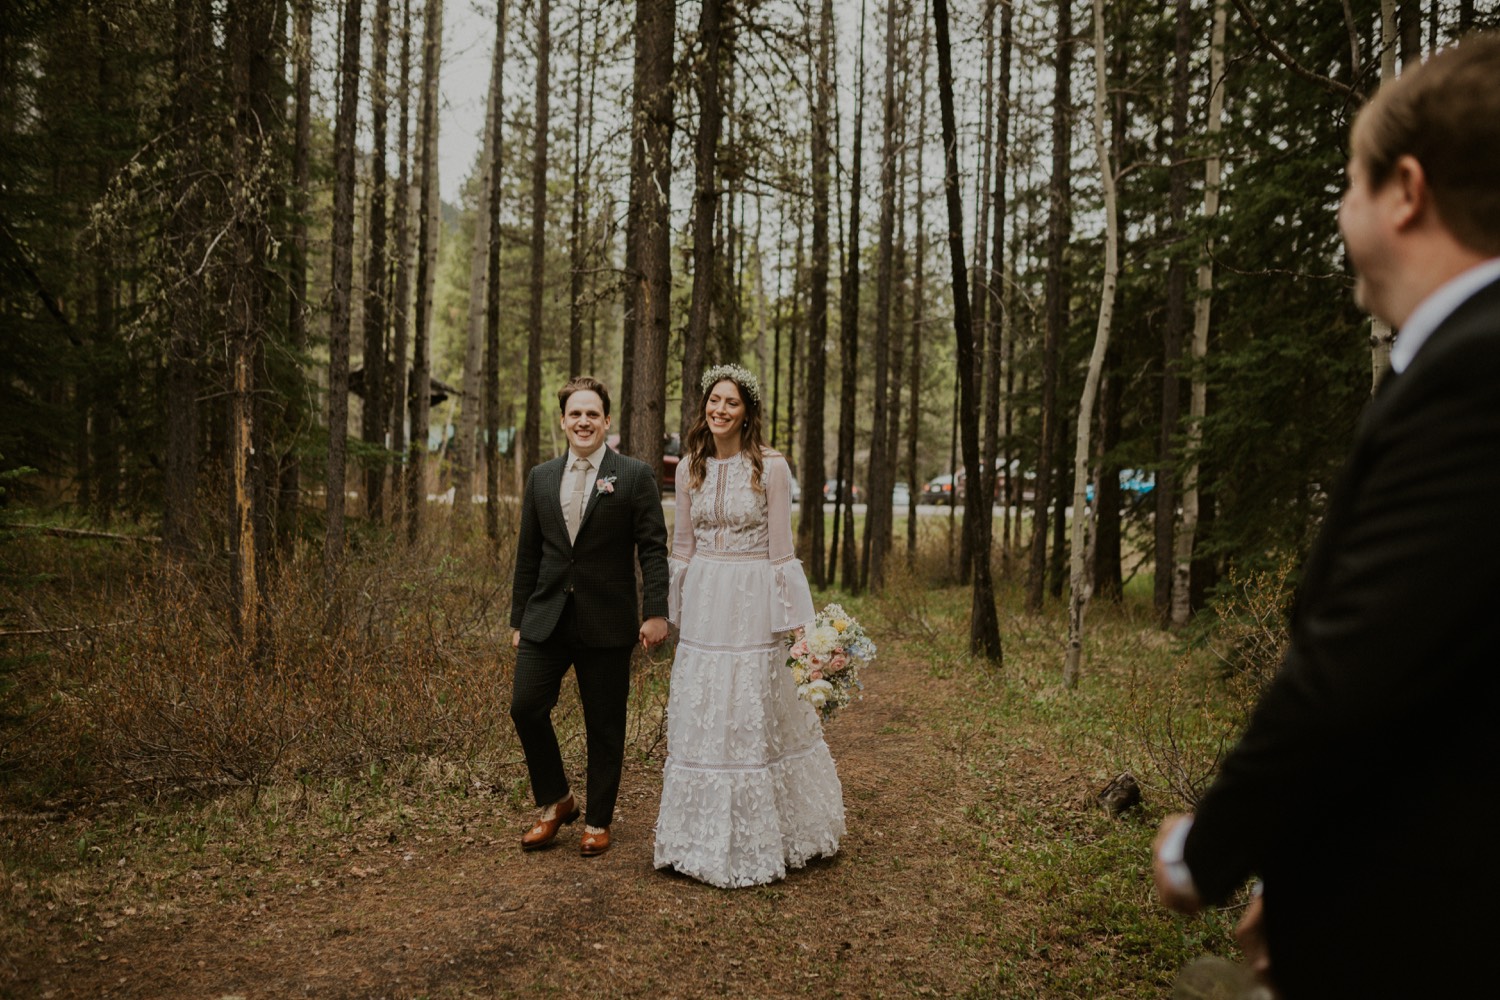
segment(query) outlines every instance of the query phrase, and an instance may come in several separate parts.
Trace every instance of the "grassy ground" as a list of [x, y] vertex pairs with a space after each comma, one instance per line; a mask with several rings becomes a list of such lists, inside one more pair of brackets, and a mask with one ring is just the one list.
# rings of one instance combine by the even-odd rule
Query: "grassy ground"
[[[1205, 951], [1229, 955], [1234, 910], [1190, 920], [1167, 916], [1151, 900], [1147, 851], [1157, 820], [1183, 803], [1171, 789], [1202, 780], [1241, 703], [1202, 654], [1188, 654], [1152, 626], [1139, 579], [1122, 607], [1094, 607], [1080, 688], [1062, 690], [1063, 609], [1027, 616], [1013, 586], [1001, 591], [1002, 666], [967, 656], [969, 590], [931, 584], [946, 554], [925, 538], [917, 578], [900, 571], [882, 597], [817, 594], [844, 602], [881, 644], [864, 699], [826, 727], [844, 786], [850, 829], [839, 854], [767, 887], [726, 892], [652, 869], [650, 840], [660, 782], [667, 654], [637, 662], [630, 743], [614, 850], [601, 859], [579, 859], [574, 828], [555, 850], [522, 855], [515, 840], [531, 814], [523, 764], [503, 713], [509, 670], [503, 575], [481, 555], [397, 560], [371, 540], [352, 606], [367, 614], [340, 642], [316, 637], [311, 620], [286, 627], [279, 685], [300, 695], [276, 701], [258, 687], [192, 686], [191, 655], [227, 670], [209, 637], [182, 644], [211, 625], [188, 608], [177, 621], [0, 639], [0, 661], [13, 684], [1, 735], [6, 777], [0, 815], [0, 994], [17, 996], [520, 997], [589, 991], [606, 996], [869, 996], [1162, 997], [1182, 963]], [[4, 631], [141, 617], [140, 595], [166, 587], [145, 558], [118, 544], [15, 537], [2, 542]], [[174, 737], [194, 745], [234, 726], [170, 727], [159, 718], [214, 696], [299, 735], [247, 779], [150, 757], [139, 744]], [[1110, 819], [1092, 796], [1123, 770], [1141, 779], [1145, 804]], [[582, 778], [579, 710], [570, 691], [557, 711], [571, 772]], [[144, 705], [110, 716], [137, 734], [88, 723], [108, 707], [112, 683]], [[124, 685], [140, 673], [171, 673], [171, 685]], [[252, 739], [223, 749], [239, 761]]]

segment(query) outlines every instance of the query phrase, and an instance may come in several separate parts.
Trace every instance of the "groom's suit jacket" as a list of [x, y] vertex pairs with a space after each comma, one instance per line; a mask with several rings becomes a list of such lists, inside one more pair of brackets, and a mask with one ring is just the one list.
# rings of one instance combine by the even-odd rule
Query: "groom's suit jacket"
[[[525, 485], [517, 549], [510, 623], [528, 641], [543, 642], [551, 635], [570, 596], [574, 599], [579, 641], [583, 646], [606, 647], [632, 646], [637, 640], [642, 617], [666, 617], [668, 579], [666, 534], [659, 489], [651, 466], [605, 447], [596, 480], [609, 485], [591, 487], [576, 540], [570, 542], [559, 495], [567, 454], [533, 468]], [[638, 609], [635, 567], [638, 558], [643, 586]]]
[[1304, 570], [1291, 620], [1289, 650], [1239, 742], [1197, 808], [1183, 856], [1204, 899], [1221, 901], [1252, 872], [1262, 877], [1273, 975], [1285, 996], [1464, 996], [1464, 979], [1488, 960], [1500, 921], [1500, 605], [1494, 582], [1500, 570], [1500, 281], [1474, 294], [1434, 331], [1404, 372], [1384, 382], [1362, 415], [1343, 479], [1331, 496], [1322, 529]]

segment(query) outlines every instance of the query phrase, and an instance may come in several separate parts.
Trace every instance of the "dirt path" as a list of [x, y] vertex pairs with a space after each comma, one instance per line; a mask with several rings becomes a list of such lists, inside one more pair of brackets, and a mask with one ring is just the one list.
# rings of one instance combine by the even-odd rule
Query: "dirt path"
[[[999, 957], [973, 944], [992, 930], [996, 903], [976, 878], [969, 805], [985, 794], [935, 724], [955, 685], [914, 664], [880, 663], [868, 670], [867, 698], [827, 728], [844, 787], [849, 829], [840, 853], [770, 886], [725, 892], [651, 867], [651, 832], [660, 785], [660, 759], [636, 757], [627, 763], [613, 851], [598, 859], [581, 859], [576, 848], [580, 826], [568, 827], [553, 850], [525, 855], [516, 844], [529, 813], [499, 794], [408, 805], [403, 815], [353, 817], [349, 835], [305, 847], [286, 837], [271, 856], [241, 857], [182, 871], [152, 896], [158, 903], [111, 907], [107, 898], [73, 917], [39, 915], [33, 950], [12, 959], [12, 987], [18, 997], [227, 998], [486, 997], [580, 995], [619, 997], [963, 995]], [[1054, 783], [1043, 761], [1023, 754], [1012, 757], [1010, 778], [1019, 785]]]

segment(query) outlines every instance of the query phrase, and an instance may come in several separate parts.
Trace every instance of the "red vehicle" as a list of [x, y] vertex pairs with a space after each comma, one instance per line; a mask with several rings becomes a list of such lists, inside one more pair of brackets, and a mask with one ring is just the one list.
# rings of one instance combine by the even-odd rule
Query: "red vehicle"
[[[674, 433], [664, 436], [663, 440], [661, 489], [669, 491], [675, 490], [675, 476], [680, 457], [681, 446], [680, 435]], [[618, 450], [620, 439], [619, 434], [611, 434], [607, 440], [608, 446]]]

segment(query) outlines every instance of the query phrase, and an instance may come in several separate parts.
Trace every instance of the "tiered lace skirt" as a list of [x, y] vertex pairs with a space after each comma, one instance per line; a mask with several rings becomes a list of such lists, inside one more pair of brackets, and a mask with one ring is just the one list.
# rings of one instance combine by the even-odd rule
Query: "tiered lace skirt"
[[[655, 863], [722, 888], [772, 883], [813, 858], [835, 854], [845, 828], [841, 785], [813, 709], [797, 695], [778, 632], [807, 622], [813, 616], [805, 581], [796, 562], [773, 566], [764, 558], [716, 556], [700, 551], [673, 585], [680, 595], [680, 637], [672, 673], [668, 709], [668, 751], [655, 844]], [[786, 574], [796, 573], [789, 589]]]

